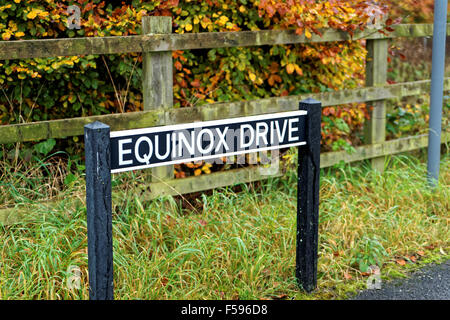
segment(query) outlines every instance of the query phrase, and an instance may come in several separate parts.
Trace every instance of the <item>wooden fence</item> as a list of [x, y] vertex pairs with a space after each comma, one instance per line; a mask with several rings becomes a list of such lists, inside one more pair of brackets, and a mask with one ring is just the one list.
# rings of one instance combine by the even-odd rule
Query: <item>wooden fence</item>
[[[17, 124], [0, 126], [0, 144], [42, 140], [52, 138], [63, 138], [83, 135], [83, 125], [97, 120], [109, 124], [113, 131], [182, 123], [296, 110], [300, 100], [310, 97], [321, 101], [324, 107], [349, 103], [364, 102], [374, 106], [371, 118], [366, 127], [365, 134], [367, 145], [358, 147], [355, 152], [349, 154], [343, 151], [325, 153], [321, 155], [321, 166], [326, 168], [342, 161], [349, 162], [370, 159], [375, 167], [381, 169], [384, 162], [384, 156], [419, 149], [427, 146], [427, 135], [412, 136], [389, 141], [385, 141], [386, 114], [385, 101], [387, 99], [419, 95], [430, 92], [430, 80], [386, 85], [388, 44], [389, 38], [406, 37], [427, 37], [433, 35], [433, 26], [429, 24], [407, 24], [394, 26], [394, 31], [385, 36], [374, 29], [359, 31], [352, 37], [347, 33], [330, 29], [321, 30], [324, 36], [313, 35], [310, 39], [296, 35], [294, 30], [279, 30], [178, 34], [171, 33], [171, 17], [144, 17], [142, 22], [144, 35], [58, 39], [7, 41], [0, 41], [0, 60], [95, 54], [110, 54], [136, 52], [143, 52], [143, 87], [144, 111], [140, 112], [114, 114]], [[254, 46], [355, 40], [366, 39], [368, 52], [366, 72], [366, 87], [357, 89], [254, 100], [223, 103], [215, 103], [189, 108], [173, 108], [172, 80], [172, 50], [186, 50], [225, 47]], [[206, 190], [231, 185], [242, 182], [250, 182], [264, 179], [269, 176], [259, 174], [258, 167], [251, 167], [174, 180], [172, 167], [154, 168], [154, 174], [159, 179], [149, 186], [151, 191], [146, 193], [148, 198], [164, 195], [172, 195]], [[441, 142], [449, 142], [450, 133], [443, 133]], [[450, 78], [445, 78], [444, 90], [450, 90]], [[450, 24], [447, 24], [447, 33], [450, 34]], [[0, 213], [0, 222], [4, 220]]]

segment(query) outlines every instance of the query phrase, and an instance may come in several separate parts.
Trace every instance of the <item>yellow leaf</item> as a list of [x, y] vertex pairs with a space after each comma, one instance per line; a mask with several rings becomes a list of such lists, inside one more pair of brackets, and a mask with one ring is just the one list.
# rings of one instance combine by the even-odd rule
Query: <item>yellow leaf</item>
[[49, 16], [49, 13], [44, 11], [42, 11], [38, 13], [39, 17], [42, 19], [47, 18], [45, 17]]
[[23, 37], [25, 35], [24, 32], [16, 32], [15, 35], [15, 37]]
[[250, 72], [249, 75], [249, 77], [251, 81], [255, 81], [256, 79], [256, 75], [254, 73]]
[[201, 169], [197, 169], [194, 171], [194, 175], [197, 176], [201, 175], [202, 171]]
[[193, 27], [192, 26], [191, 24], [187, 24], [185, 27], [186, 31], [191, 31]]
[[33, 19], [37, 16], [40, 11], [41, 10], [37, 10], [33, 8], [32, 11], [31, 11], [27, 14], [27, 18], [29, 19]]
[[292, 74], [293, 73], [295, 69], [295, 65], [291, 63], [289, 63], [286, 67], [287, 72], [288, 74]]
[[312, 36], [312, 35], [309, 30], [306, 29], [305, 31], [305, 35], [309, 40]]
[[5, 40], [5, 41], [10, 39], [11, 35], [8, 31], [4, 32], [2, 35], [2, 39]]

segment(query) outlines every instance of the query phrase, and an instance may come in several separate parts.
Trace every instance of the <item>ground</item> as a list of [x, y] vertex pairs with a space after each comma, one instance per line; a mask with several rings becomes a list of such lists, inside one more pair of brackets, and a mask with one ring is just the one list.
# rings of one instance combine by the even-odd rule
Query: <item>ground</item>
[[418, 271], [411, 274], [411, 277], [405, 280], [397, 280], [386, 283], [382, 283], [382, 288], [379, 290], [375, 289], [367, 290], [361, 292], [352, 299], [358, 300], [450, 300], [450, 260], [448, 260], [441, 264], [435, 264], [429, 265]]

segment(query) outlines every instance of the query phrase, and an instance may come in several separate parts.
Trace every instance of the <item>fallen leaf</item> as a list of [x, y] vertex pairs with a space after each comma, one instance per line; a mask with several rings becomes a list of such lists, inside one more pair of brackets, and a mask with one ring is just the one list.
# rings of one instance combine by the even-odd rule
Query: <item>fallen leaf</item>
[[352, 279], [352, 276], [350, 274], [346, 273], [344, 273], [344, 278], [348, 280]]
[[199, 220], [200, 225], [205, 226], [207, 225], [207, 222], [204, 220]]
[[417, 254], [423, 257], [425, 254], [425, 252], [423, 251], [418, 251]]
[[395, 261], [397, 262], [396, 263], [402, 266], [406, 265], [406, 261], [403, 259], [399, 259]]

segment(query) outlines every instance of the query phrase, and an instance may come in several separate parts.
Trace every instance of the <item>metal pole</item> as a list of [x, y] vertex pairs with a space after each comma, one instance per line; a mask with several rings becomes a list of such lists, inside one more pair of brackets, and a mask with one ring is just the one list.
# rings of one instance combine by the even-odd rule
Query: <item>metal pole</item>
[[87, 219], [88, 245], [89, 292], [90, 300], [113, 300], [113, 257], [112, 234], [112, 214], [111, 191], [110, 148], [110, 127], [100, 122], [95, 122], [84, 126], [85, 137], [86, 191]]
[[438, 183], [440, 160], [441, 130], [444, 81], [445, 60], [446, 40], [446, 30], [447, 10], [448, 0], [435, 0], [434, 15], [433, 47], [432, 52], [432, 65], [431, 88], [430, 114], [429, 117], [429, 133], [428, 156], [427, 176], [428, 182], [431, 187], [436, 187]]
[[318, 231], [319, 215], [320, 151], [321, 129], [321, 103], [312, 99], [307, 99], [300, 102], [299, 110], [307, 110], [306, 126], [305, 131], [306, 145], [298, 147], [298, 172], [297, 217], [297, 237], [296, 260], [296, 276], [298, 284], [307, 292], [313, 291], [317, 285], [317, 274], [318, 242], [319, 236]]

